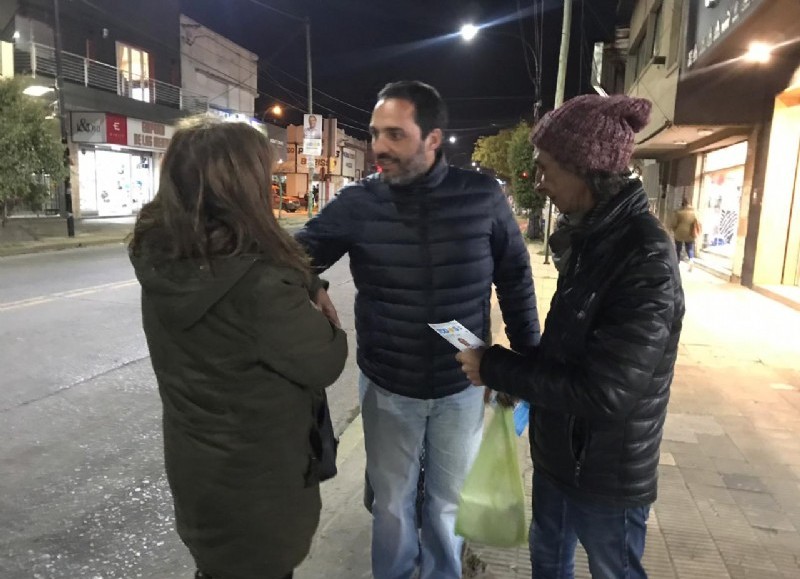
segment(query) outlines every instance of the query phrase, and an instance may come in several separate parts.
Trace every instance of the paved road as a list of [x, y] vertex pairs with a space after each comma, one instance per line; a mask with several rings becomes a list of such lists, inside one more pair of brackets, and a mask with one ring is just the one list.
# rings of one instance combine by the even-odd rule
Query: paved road
[[[0, 258], [0, 440], [0, 575], [3, 579], [42, 578], [52, 579], [167, 578], [190, 577], [191, 561], [174, 533], [171, 504], [163, 470], [160, 430], [160, 404], [140, 322], [139, 290], [122, 245]], [[341, 379], [329, 392], [334, 425], [340, 432], [353, 417], [357, 406], [356, 368], [353, 355]], [[354, 292], [347, 263], [340, 263], [328, 273], [333, 296], [354, 351], [352, 303]]]

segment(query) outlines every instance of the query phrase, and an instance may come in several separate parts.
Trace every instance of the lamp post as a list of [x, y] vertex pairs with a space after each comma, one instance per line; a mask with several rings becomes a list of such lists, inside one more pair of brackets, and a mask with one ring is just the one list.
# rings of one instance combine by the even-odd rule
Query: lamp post
[[[311, 33], [311, 24], [310, 17], [300, 17], [256, 0], [249, 0], [253, 3], [263, 8], [304, 24], [305, 32], [306, 57], [307, 90], [308, 110], [308, 114], [313, 114], [313, 95], [312, 72]], [[308, 161], [309, 173], [307, 199], [309, 200], [308, 207], [308, 213], [309, 219], [313, 214], [313, 205], [311, 193], [311, 185], [315, 169], [315, 160], [313, 156], [307, 156]]]
[[64, 211], [66, 219], [68, 237], [75, 237], [75, 232], [69, 164], [68, 131], [63, 90], [62, 47], [60, 20], [60, 11], [59, 0], [53, 0], [54, 20], [55, 59], [56, 69], [55, 87], [57, 95], [59, 121], [60, 125], [61, 141], [64, 148], [64, 160], [67, 170], [63, 183], [64, 201]]

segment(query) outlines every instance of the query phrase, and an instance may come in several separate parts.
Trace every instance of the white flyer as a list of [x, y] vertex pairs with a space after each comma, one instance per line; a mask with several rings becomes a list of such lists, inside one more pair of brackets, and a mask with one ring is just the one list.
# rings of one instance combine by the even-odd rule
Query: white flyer
[[449, 322], [436, 324], [428, 324], [431, 328], [460, 351], [484, 347], [485, 343], [460, 323], [454, 320]]

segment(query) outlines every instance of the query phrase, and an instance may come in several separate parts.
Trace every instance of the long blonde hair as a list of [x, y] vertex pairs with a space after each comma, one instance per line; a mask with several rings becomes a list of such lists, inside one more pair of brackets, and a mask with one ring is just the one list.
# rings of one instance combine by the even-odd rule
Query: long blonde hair
[[198, 259], [209, 261], [213, 258], [252, 253], [268, 256], [275, 262], [299, 270], [308, 276], [309, 261], [301, 246], [279, 225], [273, 214], [271, 185], [273, 156], [268, 140], [261, 132], [244, 123], [228, 123], [204, 116], [185, 120], [174, 135], [163, 159], [159, 189], [153, 201], [144, 206], [138, 217], [129, 247], [132, 254], [137, 255], [146, 252], [154, 258], [163, 260]]

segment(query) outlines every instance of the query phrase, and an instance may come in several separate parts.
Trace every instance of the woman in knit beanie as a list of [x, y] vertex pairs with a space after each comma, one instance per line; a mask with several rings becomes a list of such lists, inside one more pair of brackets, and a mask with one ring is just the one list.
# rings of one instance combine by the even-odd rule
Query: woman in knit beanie
[[649, 510], [657, 495], [657, 470], [661, 440], [684, 311], [684, 302], [674, 244], [649, 209], [648, 199], [639, 181], [630, 177], [629, 166], [636, 133], [648, 123], [650, 101], [620, 95], [611, 97], [587, 95], [572, 99], [543, 118], [530, 135], [537, 152], [538, 188], [565, 214], [568, 224], [550, 237], [559, 263], [559, 280], [538, 350], [523, 356], [500, 346], [459, 353], [458, 358], [471, 381], [528, 401], [531, 405], [530, 438], [534, 466], [531, 541], [533, 576], [540, 579], [573, 577], [575, 547], [579, 539], [587, 552], [593, 578], [646, 578], [642, 563]]

